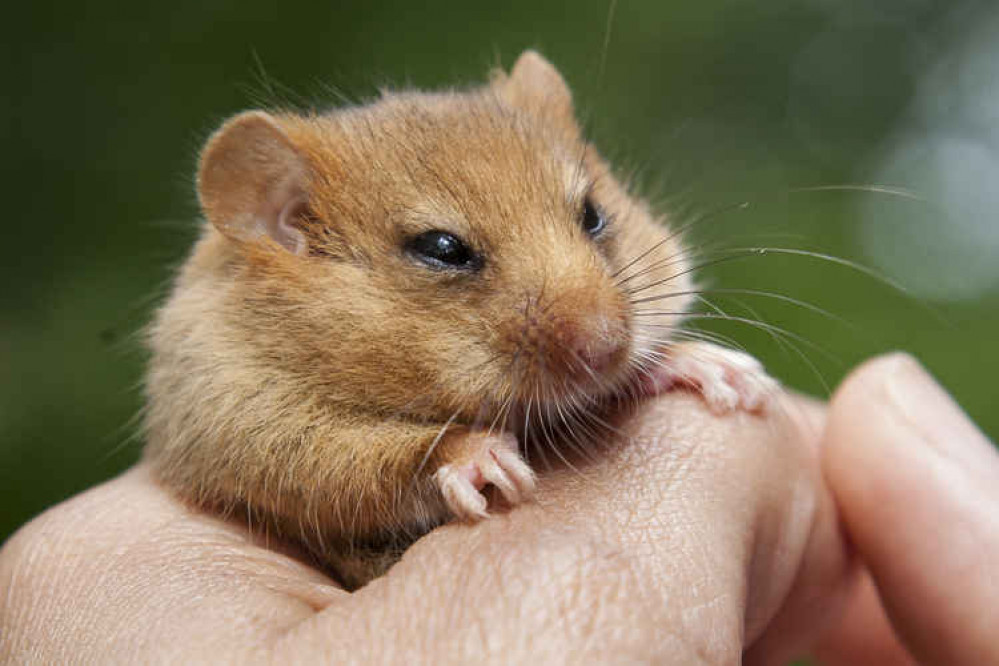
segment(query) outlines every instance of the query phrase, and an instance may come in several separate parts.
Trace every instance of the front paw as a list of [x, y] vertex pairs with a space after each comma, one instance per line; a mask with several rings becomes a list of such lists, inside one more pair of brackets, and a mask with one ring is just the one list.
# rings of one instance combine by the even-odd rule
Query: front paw
[[665, 353], [667, 357], [646, 376], [644, 384], [645, 391], [650, 394], [657, 394], [676, 385], [690, 386], [698, 390], [709, 407], [713, 412], [722, 414], [737, 410], [764, 412], [775, 397], [780, 387], [779, 383], [768, 375], [760, 362], [746, 353], [703, 342], [684, 342], [671, 345]]
[[529, 498], [534, 492], [535, 478], [532, 470], [520, 456], [516, 437], [508, 433], [494, 433], [460, 430], [448, 435], [447, 449], [454, 452], [449, 462], [438, 468], [433, 477], [450, 511], [459, 519], [476, 520], [488, 517], [487, 500], [482, 492], [488, 484], [496, 487], [509, 504], [515, 505]]

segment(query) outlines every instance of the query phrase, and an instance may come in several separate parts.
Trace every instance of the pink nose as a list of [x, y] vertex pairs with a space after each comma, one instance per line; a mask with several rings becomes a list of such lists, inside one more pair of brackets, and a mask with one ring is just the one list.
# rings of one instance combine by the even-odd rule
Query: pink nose
[[625, 338], [623, 329], [619, 322], [604, 316], [592, 316], [587, 318], [561, 320], [555, 323], [554, 329], [555, 354], [561, 357], [562, 364], [573, 374], [603, 373], [622, 357], [625, 351]]

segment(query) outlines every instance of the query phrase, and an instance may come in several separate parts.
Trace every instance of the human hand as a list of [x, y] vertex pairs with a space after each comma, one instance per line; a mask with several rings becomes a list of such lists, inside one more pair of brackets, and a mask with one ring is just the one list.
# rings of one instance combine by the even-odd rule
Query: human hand
[[43, 514], [10, 540], [0, 554], [0, 661], [28, 662], [313, 663], [324, 661], [375, 663], [619, 663], [736, 664], [748, 644], [747, 663], [778, 663], [801, 650], [832, 608], [850, 568], [819, 468], [820, 408], [790, 398], [766, 420], [740, 413], [721, 420], [709, 415], [694, 395], [674, 394], [646, 404], [620, 425], [629, 437], [609, 444], [578, 471], [563, 468], [542, 476], [537, 502], [474, 525], [448, 525], [420, 540], [388, 575], [354, 594], [343, 592], [321, 573], [304, 564], [292, 547], [247, 531], [245, 525], [188, 509], [156, 485], [144, 465]]
[[920, 663], [954, 666], [999, 664], [999, 456], [991, 443], [915, 361], [901, 354], [872, 361], [856, 372], [837, 393], [830, 406], [824, 446], [824, 467], [851, 540], [869, 573], [857, 583], [842, 621], [830, 629], [815, 652], [823, 665], [884, 666]]

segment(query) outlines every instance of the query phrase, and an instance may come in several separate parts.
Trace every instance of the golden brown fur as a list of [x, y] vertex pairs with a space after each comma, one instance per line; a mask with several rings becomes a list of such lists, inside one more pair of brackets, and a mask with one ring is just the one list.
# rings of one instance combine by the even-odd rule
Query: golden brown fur
[[[353, 546], [410, 539], [449, 517], [432, 476], [436, 469], [462, 456], [462, 434], [472, 428], [507, 428], [528, 400], [572, 406], [598, 395], [622, 391], [635, 380], [644, 355], [662, 345], [669, 331], [641, 327], [620, 278], [651, 268], [626, 286], [653, 285], [647, 295], [690, 290], [678, 241], [668, 238], [643, 201], [630, 197], [575, 124], [569, 92], [555, 70], [537, 54], [526, 53], [510, 75], [496, 74], [488, 85], [465, 92], [388, 92], [372, 104], [315, 115], [249, 113], [231, 120], [211, 138], [202, 156], [198, 190], [209, 222], [150, 329], [152, 356], [147, 382], [147, 453], [162, 480], [190, 500], [227, 509], [246, 507], [257, 520], [303, 542], [355, 586], [386, 566], [382, 563], [354, 572], [341, 556]], [[455, 233], [483, 252], [484, 264], [476, 274], [429, 270], [402, 249], [406, 239], [433, 228]], [[608, 230], [592, 239], [579, 227], [580, 209], [587, 193], [607, 213]], [[580, 365], [579, 353], [611, 358], [597, 374]], [[274, 227], [281, 205], [294, 224]], [[621, 274], [622, 267], [659, 244], [647, 258]], [[685, 296], [668, 303], [676, 311], [687, 306]]]

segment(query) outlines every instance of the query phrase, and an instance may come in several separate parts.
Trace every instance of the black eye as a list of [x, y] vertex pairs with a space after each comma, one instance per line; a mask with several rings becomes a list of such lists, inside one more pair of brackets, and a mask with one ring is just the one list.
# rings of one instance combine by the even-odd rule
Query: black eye
[[451, 269], [476, 270], [481, 267], [481, 258], [475, 253], [458, 237], [448, 232], [434, 230], [422, 233], [409, 239], [405, 245], [406, 250], [422, 262], [434, 268]]
[[582, 226], [586, 233], [592, 237], [598, 236], [604, 229], [606, 225], [606, 219], [602, 210], [593, 203], [591, 199], [587, 197], [584, 202], [581, 221]]

